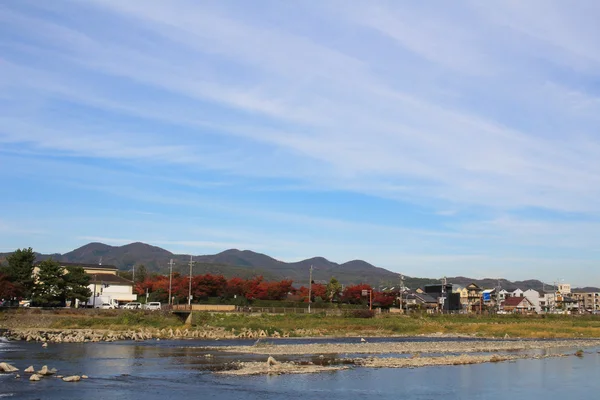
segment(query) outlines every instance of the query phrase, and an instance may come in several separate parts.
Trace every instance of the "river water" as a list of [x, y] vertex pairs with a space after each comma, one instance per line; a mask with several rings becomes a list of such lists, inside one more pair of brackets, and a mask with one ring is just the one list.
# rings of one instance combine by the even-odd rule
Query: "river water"
[[[71, 344], [51, 344], [45, 349], [38, 343], [0, 341], [0, 361], [6, 361], [20, 368], [21, 379], [15, 379], [13, 374], [0, 374], [0, 399], [68, 399], [113, 400], [126, 399], [147, 400], [212, 399], [283, 399], [356, 400], [360, 398], [381, 399], [534, 399], [597, 398], [600, 391], [599, 375], [600, 371], [600, 348], [585, 349], [584, 357], [575, 356], [541, 359], [526, 359], [509, 362], [459, 366], [430, 367], [410, 369], [378, 369], [358, 368], [321, 374], [241, 377], [216, 375], [211, 371], [236, 360], [264, 360], [264, 356], [244, 355], [216, 352], [202, 347], [206, 346], [254, 343], [247, 341], [187, 341], [161, 341]], [[44, 364], [57, 369], [61, 375], [84, 374], [91, 378], [75, 383], [67, 383], [53, 377], [30, 383], [27, 375], [22, 372], [29, 364], [38, 369]], [[304, 356], [308, 360], [313, 360], [311, 356]]]

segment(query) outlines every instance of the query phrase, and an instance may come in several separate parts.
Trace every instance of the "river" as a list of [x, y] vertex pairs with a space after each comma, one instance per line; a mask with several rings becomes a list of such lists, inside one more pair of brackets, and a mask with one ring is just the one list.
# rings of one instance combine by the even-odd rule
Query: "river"
[[[237, 377], [217, 375], [211, 371], [236, 360], [261, 360], [265, 357], [206, 351], [202, 346], [237, 344], [241, 341], [187, 341], [164, 341], [64, 344], [51, 344], [45, 349], [38, 343], [16, 342], [0, 342], [0, 361], [6, 361], [20, 368], [21, 379], [15, 379], [13, 374], [0, 374], [0, 398], [27, 399], [90, 399], [95, 400], [144, 399], [247, 399], [324, 400], [369, 398], [374, 399], [535, 399], [596, 398], [600, 388], [597, 377], [600, 371], [600, 348], [587, 348], [583, 357], [574, 356], [542, 359], [524, 359], [511, 362], [458, 366], [429, 367], [410, 369], [378, 369], [358, 368], [321, 374]], [[31, 365], [38, 369], [45, 364], [59, 370], [60, 375], [85, 374], [89, 379], [74, 383], [68, 383], [54, 377], [45, 378], [38, 382], [30, 382], [22, 370]]]

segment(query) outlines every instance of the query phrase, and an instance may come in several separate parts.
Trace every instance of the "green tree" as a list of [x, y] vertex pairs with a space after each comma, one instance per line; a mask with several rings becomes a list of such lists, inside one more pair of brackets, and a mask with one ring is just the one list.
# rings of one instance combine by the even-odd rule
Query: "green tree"
[[49, 259], [42, 262], [38, 265], [39, 270], [37, 275], [35, 284], [32, 293], [32, 303], [44, 306], [62, 306], [65, 302], [65, 289], [66, 283], [64, 278], [66, 271], [61, 267], [59, 263], [51, 259]]
[[66, 269], [66, 273], [63, 277], [64, 281], [64, 299], [71, 301], [71, 307], [75, 306], [77, 300], [84, 302], [91, 298], [92, 292], [88, 287], [90, 280], [90, 276], [86, 274], [83, 268], [79, 266], [68, 266]]
[[5, 270], [7, 273], [11, 282], [15, 285], [18, 291], [18, 295], [22, 297], [30, 297], [34, 286], [34, 279], [33, 275], [34, 265], [36, 255], [31, 247], [26, 249], [18, 249], [9, 256], [7, 258], [8, 266]]
[[135, 272], [135, 282], [133, 283], [140, 283], [145, 281], [147, 277], [148, 274], [145, 266], [143, 264], [136, 267]]
[[333, 300], [338, 298], [341, 293], [342, 289], [342, 287], [338, 280], [334, 277], [332, 277], [327, 285], [326, 290], [327, 299], [331, 302], [333, 302]]

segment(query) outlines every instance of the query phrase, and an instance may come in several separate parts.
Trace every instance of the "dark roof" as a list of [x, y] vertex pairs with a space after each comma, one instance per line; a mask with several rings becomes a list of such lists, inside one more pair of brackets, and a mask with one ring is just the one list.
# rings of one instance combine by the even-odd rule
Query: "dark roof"
[[528, 301], [526, 297], [507, 297], [503, 303], [504, 306], [517, 306], [521, 304], [524, 300]]
[[[90, 264], [92, 263], [76, 263], [68, 262], [56, 261], [63, 267], [74, 266], [78, 266], [89, 269], [90, 268], [94, 268], [110, 270], [115, 270], [119, 269], [116, 266], [112, 265]], [[40, 264], [42, 262], [40, 261], [35, 263], [36, 266]]]
[[80, 266], [84, 268], [93, 268], [106, 269], [117, 270], [117, 267], [113, 265], [103, 265], [99, 264], [83, 263], [60, 262], [61, 266]]
[[424, 303], [437, 303], [437, 300], [433, 297], [428, 294], [424, 293], [418, 293], [414, 292], [416, 293], [411, 293], [407, 295], [407, 299], [413, 298]]
[[133, 282], [117, 275], [109, 274], [103, 274], [97, 273], [99, 274], [88, 274], [91, 278], [89, 283], [104, 284], [114, 284], [129, 285], [133, 285]]

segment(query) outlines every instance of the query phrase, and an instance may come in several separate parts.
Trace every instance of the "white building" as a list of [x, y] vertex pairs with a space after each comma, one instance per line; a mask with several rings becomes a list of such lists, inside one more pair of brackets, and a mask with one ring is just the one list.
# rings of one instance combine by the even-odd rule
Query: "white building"
[[571, 285], [566, 283], [561, 283], [563, 284], [558, 284], [558, 288], [557, 289], [560, 294], [565, 295], [570, 295], [571, 293]]
[[523, 297], [524, 293], [521, 289], [518, 288], [511, 292], [510, 297]]
[[542, 312], [542, 305], [541, 303], [545, 304], [545, 300], [541, 302], [541, 298], [540, 292], [536, 290], [532, 289], [529, 289], [524, 292], [523, 291], [523, 296], [527, 298], [531, 304], [535, 309], [535, 312], [539, 314], [540, 313]]
[[117, 275], [117, 267], [109, 265], [83, 264], [79, 263], [61, 263], [62, 267], [71, 266], [81, 266], [91, 279], [88, 286], [94, 297], [103, 296], [109, 296], [113, 299], [115, 299], [120, 303], [125, 303], [137, 300], [137, 295], [133, 293], [133, 282], [121, 277]]

